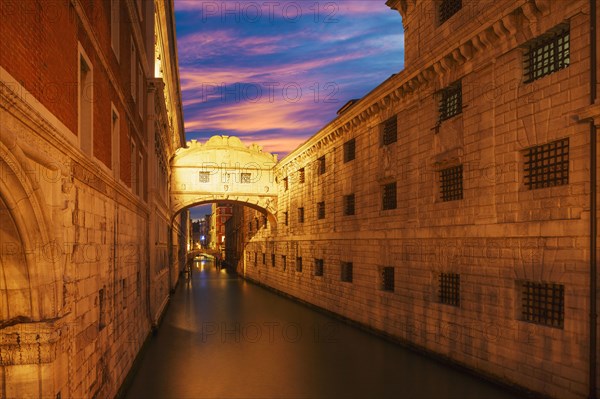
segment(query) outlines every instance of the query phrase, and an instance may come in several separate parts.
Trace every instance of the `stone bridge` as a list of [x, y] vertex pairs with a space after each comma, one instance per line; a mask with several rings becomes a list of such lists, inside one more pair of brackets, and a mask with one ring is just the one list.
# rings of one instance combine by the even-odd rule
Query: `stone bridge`
[[222, 202], [239, 203], [259, 210], [266, 213], [270, 222], [276, 223], [277, 195], [277, 186], [275, 180], [274, 168], [277, 163], [277, 155], [264, 152], [261, 147], [255, 144], [246, 147], [239, 138], [231, 136], [214, 136], [203, 144], [194, 140], [187, 143], [187, 147], [178, 149], [171, 163], [172, 178], [171, 199], [173, 216], [190, 207], [211, 202]]

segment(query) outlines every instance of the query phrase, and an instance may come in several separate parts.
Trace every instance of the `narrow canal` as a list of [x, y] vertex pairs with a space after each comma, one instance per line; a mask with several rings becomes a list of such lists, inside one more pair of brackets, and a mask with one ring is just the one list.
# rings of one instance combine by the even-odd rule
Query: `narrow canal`
[[127, 398], [385, 398], [516, 398], [515, 393], [508, 391], [336, 320], [222, 271], [218, 273], [210, 262], [196, 262], [192, 281], [182, 280], [158, 332], [148, 347], [138, 371], [127, 394]]

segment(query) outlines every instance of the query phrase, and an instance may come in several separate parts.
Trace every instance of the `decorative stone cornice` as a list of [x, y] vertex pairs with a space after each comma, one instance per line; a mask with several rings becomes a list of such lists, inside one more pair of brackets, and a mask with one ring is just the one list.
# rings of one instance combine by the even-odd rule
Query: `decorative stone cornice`
[[[325, 143], [342, 136], [350, 130], [359, 126], [371, 119], [376, 118], [381, 111], [406, 100], [420, 89], [429, 85], [454, 69], [482, 54], [489, 53], [497, 42], [515, 36], [525, 24], [535, 24], [540, 17], [548, 14], [550, 5], [549, 0], [526, 0], [494, 21], [490, 21], [479, 29], [474, 31], [471, 36], [449, 48], [426, 64], [413, 71], [405, 70], [393, 76], [356, 103], [351, 109], [339, 116], [310, 139], [282, 160], [283, 165], [290, 163], [301, 164]], [[401, 13], [404, 21], [416, 5], [416, 0], [388, 0], [386, 4], [393, 9]], [[523, 14], [526, 18], [520, 18], [519, 14]]]

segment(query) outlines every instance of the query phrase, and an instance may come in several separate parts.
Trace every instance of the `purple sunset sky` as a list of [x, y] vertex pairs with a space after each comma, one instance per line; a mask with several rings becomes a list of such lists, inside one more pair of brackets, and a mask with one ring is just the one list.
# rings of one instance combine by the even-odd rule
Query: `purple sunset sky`
[[[216, 134], [239, 136], [245, 144], [258, 143], [266, 151], [279, 154], [280, 159], [305, 141], [336, 116], [336, 111], [351, 99], [360, 98], [403, 67], [403, 30], [399, 13], [386, 7], [385, 0], [295, 1], [223, 1], [175, 0], [176, 23], [186, 138], [204, 141]], [[205, 208], [192, 210], [193, 219], [207, 212]]]

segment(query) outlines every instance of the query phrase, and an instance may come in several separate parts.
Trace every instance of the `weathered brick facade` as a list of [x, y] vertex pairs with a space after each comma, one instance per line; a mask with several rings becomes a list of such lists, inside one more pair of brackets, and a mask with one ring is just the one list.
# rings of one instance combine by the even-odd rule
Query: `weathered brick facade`
[[183, 142], [183, 126], [177, 65], [173, 20], [172, 1], [116, 1], [61, 0], [55, 1], [0, 1], [0, 248], [0, 398], [108, 398], [116, 395], [144, 341], [162, 313], [182, 265], [179, 250], [186, 228], [170, 213], [168, 159]]
[[[226, 251], [244, 276], [499, 380], [555, 397], [587, 397], [590, 387], [590, 160], [590, 121], [600, 125], [598, 104], [590, 106], [590, 92], [599, 89], [590, 85], [592, 63], [590, 41], [590, 1], [503, 0], [499, 1], [463, 1], [459, 10], [443, 22], [440, 18], [441, 1], [390, 0], [387, 4], [401, 12], [405, 29], [406, 67], [349, 108], [276, 166], [279, 183], [277, 223], [253, 230], [251, 221], [262, 216], [256, 210], [244, 209], [244, 217], [229, 222], [227, 242], [239, 245]], [[542, 46], [550, 40], [556, 54], [570, 58], [553, 60], [552, 71], [526, 72], [540, 66], [528, 61], [530, 53], [549, 51]], [[299, 178], [303, 167], [305, 183]]]

